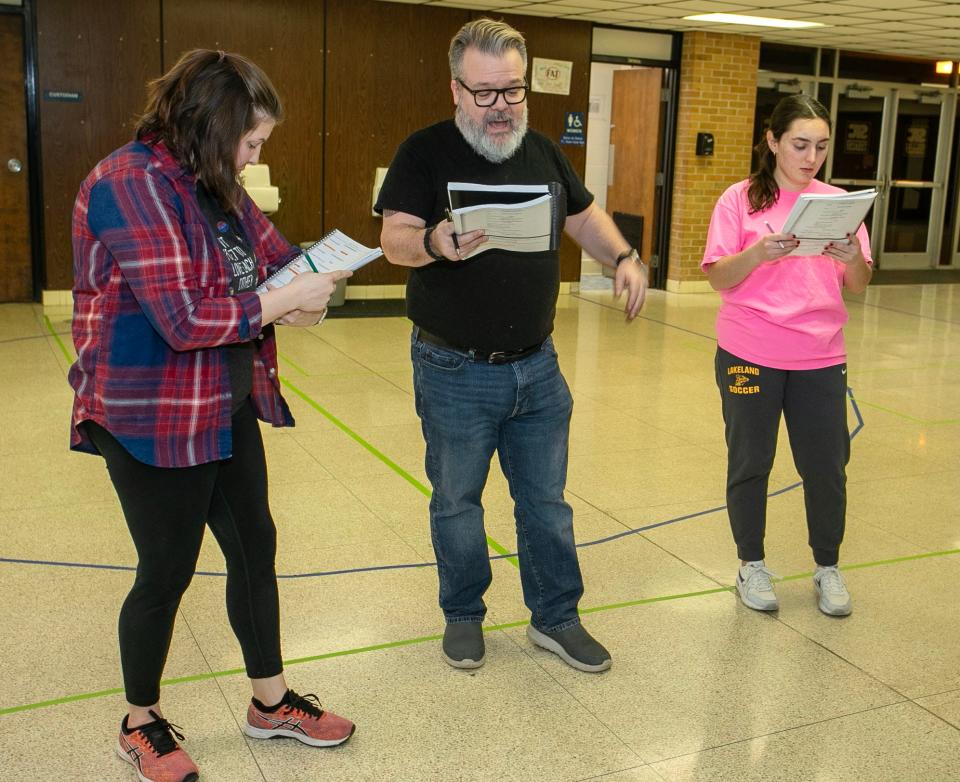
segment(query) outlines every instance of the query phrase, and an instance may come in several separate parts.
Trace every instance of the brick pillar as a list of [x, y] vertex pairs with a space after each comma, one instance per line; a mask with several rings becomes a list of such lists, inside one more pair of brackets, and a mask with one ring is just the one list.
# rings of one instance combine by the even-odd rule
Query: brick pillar
[[[711, 289], [699, 267], [703, 254], [707, 228], [716, 200], [728, 186], [747, 177], [750, 172], [756, 94], [760, 39], [752, 36], [687, 31], [684, 35], [681, 65], [667, 289], [676, 292], [693, 292]], [[715, 141], [714, 154], [709, 157], [695, 155], [697, 132], [712, 133]]]

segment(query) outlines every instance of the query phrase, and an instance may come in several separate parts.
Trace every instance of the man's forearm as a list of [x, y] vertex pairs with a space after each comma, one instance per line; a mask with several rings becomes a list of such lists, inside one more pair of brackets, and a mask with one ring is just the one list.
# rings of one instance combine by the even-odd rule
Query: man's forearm
[[427, 228], [403, 223], [390, 223], [389, 219], [392, 213], [384, 212], [384, 224], [381, 234], [381, 244], [385, 256], [391, 264], [415, 268], [422, 267], [432, 263], [434, 259], [428, 255], [424, 246], [424, 233]]
[[568, 219], [566, 227], [567, 233], [592, 257], [603, 265], [616, 268], [616, 259], [631, 248], [609, 215], [593, 203], [584, 216], [576, 215]]

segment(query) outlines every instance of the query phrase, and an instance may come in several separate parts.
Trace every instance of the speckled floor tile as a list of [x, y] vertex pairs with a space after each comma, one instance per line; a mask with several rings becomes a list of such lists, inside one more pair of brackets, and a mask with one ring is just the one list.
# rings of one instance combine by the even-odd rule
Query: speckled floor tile
[[[278, 329], [284, 391], [299, 425], [290, 431], [263, 426], [279, 545], [281, 624], [290, 685], [359, 722], [359, 733], [345, 746], [328, 752], [282, 741], [247, 741], [238, 728], [250, 693], [245, 675], [205, 676], [242, 667], [240, 652], [225, 614], [222, 554], [207, 534], [196, 576], [181, 605], [165, 676], [201, 679], [164, 686], [163, 702], [207, 780], [236, 782], [486, 780], [515, 782], [810, 781], [954, 780], [960, 761], [960, 638], [955, 637], [960, 561], [960, 490], [954, 474], [960, 450], [960, 348], [952, 336], [960, 317], [954, 286], [879, 286], [849, 300], [850, 426], [865, 422], [852, 443], [847, 534], [842, 553], [855, 611], [842, 621], [820, 614], [808, 575], [777, 584], [782, 609], [774, 617], [748, 610], [728, 591], [737, 565], [724, 506], [725, 444], [713, 368], [717, 295], [651, 292], [641, 318], [628, 326], [606, 289], [560, 297], [554, 337], [574, 400], [567, 499], [573, 511], [584, 577], [583, 622], [615, 656], [610, 672], [584, 675], [528, 642], [523, 624], [529, 617], [514, 564], [495, 558], [487, 601], [486, 665], [474, 672], [454, 671], [440, 656], [441, 616], [429, 526], [422, 437], [414, 408], [409, 353], [410, 322], [403, 318], [331, 318], [318, 329]], [[115, 621], [133, 572], [64, 564], [133, 567], [136, 558], [102, 461], [66, 450], [72, 394], [65, 378], [72, 352], [68, 310], [0, 304], [0, 396], [0, 465], [5, 487], [0, 499], [0, 741], [3, 779], [133, 780], [133, 773], [113, 753], [114, 730], [123, 710], [121, 687]], [[812, 570], [800, 489], [783, 428], [769, 499], [767, 562], [784, 577]], [[484, 498], [488, 535], [509, 552], [517, 549], [511, 497], [495, 458]], [[57, 740], [38, 744], [38, 723]]]

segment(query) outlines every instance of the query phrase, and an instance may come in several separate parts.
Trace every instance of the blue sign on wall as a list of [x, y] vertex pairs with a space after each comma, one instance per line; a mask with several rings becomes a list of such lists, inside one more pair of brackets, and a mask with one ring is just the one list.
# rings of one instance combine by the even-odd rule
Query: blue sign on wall
[[583, 112], [567, 112], [565, 118], [565, 127], [560, 139], [560, 144], [584, 146], [585, 144], [586, 120]]

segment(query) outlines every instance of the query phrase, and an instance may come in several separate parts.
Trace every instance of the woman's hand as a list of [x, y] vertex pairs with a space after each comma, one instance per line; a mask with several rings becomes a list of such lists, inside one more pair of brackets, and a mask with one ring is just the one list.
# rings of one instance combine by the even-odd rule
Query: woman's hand
[[764, 236], [752, 246], [761, 264], [762, 263], [777, 261], [790, 254], [799, 245], [799, 241], [793, 234], [772, 233]]
[[298, 309], [290, 311], [275, 321], [277, 324], [290, 326], [303, 327], [309, 327], [318, 325], [324, 321], [328, 310], [325, 308], [320, 312], [307, 311]]
[[[338, 282], [352, 275], [351, 271], [340, 270], [328, 273], [315, 273], [311, 272], [298, 274], [285, 286], [268, 290], [260, 295], [263, 324], [278, 322], [289, 325], [308, 326], [316, 324], [325, 310]], [[301, 313], [311, 313], [306, 316]]]
[[864, 262], [859, 238], [854, 234], [847, 234], [847, 242], [843, 243], [833, 242], [828, 243], [824, 249], [823, 254], [846, 265], [851, 265]]
[[873, 273], [872, 266], [867, 262], [862, 250], [859, 238], [854, 234], [847, 234], [848, 241], [844, 243], [830, 242], [823, 250], [824, 255], [843, 264], [843, 284], [851, 293], [862, 293], [869, 283]]
[[707, 266], [706, 273], [709, 281], [714, 290], [725, 290], [737, 286], [762, 264], [777, 262], [785, 257], [800, 244], [793, 234], [770, 233], [763, 236], [754, 243], [735, 255], [726, 256]]
[[330, 298], [334, 292], [338, 281], [350, 277], [353, 272], [344, 270], [338, 270], [327, 273], [305, 273], [297, 275], [286, 287], [290, 289], [289, 293], [293, 297], [294, 309], [308, 312], [319, 313], [326, 308]]

